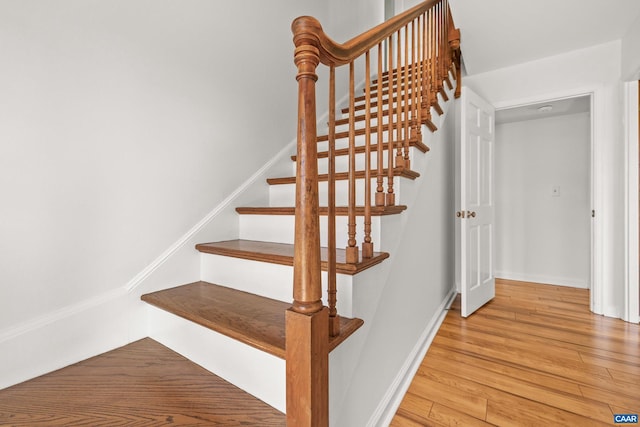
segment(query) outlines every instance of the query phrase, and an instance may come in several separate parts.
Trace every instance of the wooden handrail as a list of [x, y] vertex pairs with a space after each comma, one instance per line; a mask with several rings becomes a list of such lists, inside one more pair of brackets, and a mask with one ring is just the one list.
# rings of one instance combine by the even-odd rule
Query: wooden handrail
[[398, 15], [342, 44], [337, 43], [327, 36], [318, 20], [309, 16], [297, 17], [292, 24], [292, 29], [295, 44], [296, 37], [303, 37], [314, 41], [313, 45], [318, 48], [320, 61], [325, 65], [332, 65], [336, 66], [345, 65], [363, 55], [366, 51], [371, 49], [394, 33], [441, 1], [439, 0], [428, 0]]
[[[346, 263], [355, 264], [366, 258], [374, 258], [374, 243], [372, 237], [372, 202], [378, 211], [389, 209], [396, 204], [397, 173], [410, 173], [410, 145], [422, 143], [421, 125], [426, 125], [432, 131], [437, 130], [431, 121], [431, 107], [441, 114], [439, 99], [447, 100], [447, 88], [451, 88], [450, 73], [456, 79], [458, 92], [460, 85], [460, 70], [459, 33], [455, 28], [448, 7], [448, 0], [428, 0], [342, 44], [337, 43], [327, 36], [317, 20], [306, 15], [293, 20], [294, 61], [298, 70], [298, 113], [293, 303], [286, 316], [287, 424], [294, 426], [328, 426], [328, 338], [340, 334], [340, 320], [337, 313], [336, 264], [336, 139], [347, 137], [347, 226], [342, 238], [346, 238]], [[328, 142], [327, 205], [328, 220], [327, 299], [328, 307], [322, 306], [320, 242], [320, 209], [318, 185], [318, 146], [316, 102], [317, 67], [321, 64], [329, 66], [329, 109], [328, 136], [321, 139]], [[348, 132], [336, 132], [336, 68], [348, 64]], [[364, 63], [364, 87], [364, 97], [356, 97], [356, 70], [360, 57]], [[358, 102], [364, 102], [364, 126], [357, 129], [356, 112]], [[364, 152], [364, 174], [359, 174], [356, 155]], [[356, 181], [364, 176], [364, 194], [358, 198]], [[358, 150], [356, 138], [364, 135], [364, 150]], [[362, 228], [358, 230], [357, 217], [363, 215]], [[362, 233], [362, 245], [358, 246], [358, 233]], [[389, 66], [385, 76], [382, 70], [384, 65]], [[385, 49], [388, 63], [383, 65]], [[356, 206], [356, 201], [363, 203], [364, 207]]]

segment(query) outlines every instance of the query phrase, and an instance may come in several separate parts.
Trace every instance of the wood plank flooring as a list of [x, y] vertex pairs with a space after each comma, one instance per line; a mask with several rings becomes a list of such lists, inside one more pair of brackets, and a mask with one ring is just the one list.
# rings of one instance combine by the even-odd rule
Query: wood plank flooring
[[0, 391], [0, 426], [142, 426], [180, 425], [199, 426], [284, 426], [286, 422], [283, 414], [151, 339], [145, 339], [35, 379]]
[[449, 311], [390, 426], [438, 426], [442, 425], [477, 426], [581, 426], [614, 425], [613, 413], [640, 414], [640, 325], [589, 313], [589, 290], [502, 280], [496, 282], [496, 298], [467, 319], [460, 317], [459, 296]]

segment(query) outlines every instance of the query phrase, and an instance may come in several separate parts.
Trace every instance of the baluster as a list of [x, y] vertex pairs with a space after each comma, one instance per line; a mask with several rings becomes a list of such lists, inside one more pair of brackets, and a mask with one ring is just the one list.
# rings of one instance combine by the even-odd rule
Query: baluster
[[432, 33], [431, 48], [432, 46], [430, 64], [431, 73], [430, 71], [431, 105], [435, 107], [439, 114], [442, 114], [439, 108], [438, 97], [437, 68], [436, 69], [438, 51], [437, 50], [438, 46], [437, 37], [437, 19], [438, 5], [435, 5], [432, 9], [432, 20], [431, 25]]
[[422, 98], [420, 107], [422, 112], [423, 123], [426, 122], [431, 122], [431, 108], [429, 72], [429, 67], [431, 51], [431, 22], [432, 12], [430, 8], [424, 16], [423, 25], [423, 50], [422, 77]]
[[417, 18], [416, 27], [412, 22], [412, 62], [413, 66], [412, 73], [412, 88], [411, 113], [412, 117], [411, 126], [411, 140], [415, 142], [422, 141], [421, 126], [422, 120], [421, 113], [421, 109], [419, 106], [419, 97], [418, 92], [421, 85], [422, 70], [421, 61], [421, 31], [422, 15]]
[[440, 45], [439, 50], [439, 61], [438, 65], [439, 75], [438, 83], [439, 85], [439, 91], [444, 101], [448, 101], [448, 97], [445, 89], [446, 73], [446, 54], [448, 42], [446, 37], [445, 30], [445, 15], [444, 4], [442, 0], [440, 3], [439, 26]]
[[441, 76], [441, 62], [442, 46], [441, 21], [441, 3], [438, 3], [436, 17], [436, 47], [437, 47], [435, 59], [435, 76], [436, 90], [435, 97], [441, 92], [441, 85], [442, 81]]
[[354, 61], [349, 63], [349, 95], [350, 99], [349, 114], [349, 122], [348, 173], [348, 245], [346, 249], [346, 263], [358, 263], [359, 257], [356, 236], [356, 202], [355, 171], [355, 105], [354, 82]]
[[449, 90], [454, 89], [451, 81], [449, 72], [451, 67], [451, 49], [449, 44], [450, 26], [448, 3], [448, 0], [443, 0], [444, 13], [443, 14], [443, 20], [444, 30], [443, 45], [445, 56], [445, 60], [443, 66], [444, 73], [447, 86]]
[[[397, 66], [398, 75], [396, 81], [396, 117], [394, 125], [396, 129], [396, 147], [397, 151], [395, 161], [395, 168], [403, 168], [403, 158], [402, 149], [403, 145], [402, 132], [403, 128], [402, 121], [402, 115], [403, 103], [402, 84], [405, 71], [403, 67], [402, 54], [402, 40], [401, 31], [398, 29], [397, 36]], [[393, 178], [393, 168], [391, 164], [389, 167], [389, 176]]]
[[336, 271], [336, 224], [335, 181], [335, 119], [336, 115], [335, 110], [335, 67], [330, 65], [329, 84], [329, 127], [328, 150], [328, 178], [327, 182], [328, 190], [328, 206], [327, 219], [328, 223], [327, 250], [327, 278], [329, 318], [329, 336], [337, 336], [339, 333], [339, 319], [336, 308], [337, 300]]
[[452, 16], [450, 10], [448, 10], [449, 23], [450, 27], [449, 42], [449, 46], [451, 50], [452, 60], [451, 66], [452, 72], [456, 81], [456, 88], [454, 94], [454, 96], [456, 99], [460, 97], [461, 91], [461, 85], [460, 50], [460, 30], [455, 27]]
[[403, 108], [403, 115], [402, 119], [403, 127], [403, 144], [404, 152], [400, 161], [401, 167], [410, 169], [408, 152], [410, 135], [409, 134], [410, 125], [409, 110], [409, 76], [412, 66], [409, 61], [409, 27], [407, 24], [404, 28], [404, 62], [405, 66], [403, 87], [404, 85]]
[[397, 75], [397, 70], [394, 70], [393, 63], [393, 35], [389, 37], [389, 43], [388, 61], [389, 65], [388, 78], [388, 126], [388, 148], [387, 152], [388, 156], [387, 175], [387, 183], [386, 206], [393, 206], [395, 203], [395, 196], [393, 186], [393, 164], [394, 144], [393, 133], [394, 129], [393, 122], [393, 97], [394, 99], [393, 83], [394, 75]]
[[371, 87], [370, 51], [367, 51], [365, 55], [365, 120], [366, 124], [365, 131], [365, 182], [364, 189], [365, 193], [364, 210], [364, 240], [362, 244], [362, 258], [371, 258], [373, 255], [373, 243], [371, 237], [371, 95], [370, 97]]
[[383, 124], [382, 126], [383, 118], [382, 82], [382, 68], [383, 58], [382, 43], [378, 43], [378, 67], [377, 90], [377, 110], [376, 114], [377, 118], [377, 183], [375, 199], [376, 206], [385, 206], [385, 201], [383, 178]]

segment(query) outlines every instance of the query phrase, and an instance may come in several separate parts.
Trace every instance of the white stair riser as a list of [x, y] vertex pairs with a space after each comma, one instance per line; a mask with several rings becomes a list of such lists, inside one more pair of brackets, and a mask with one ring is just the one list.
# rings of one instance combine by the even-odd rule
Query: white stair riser
[[[349, 144], [349, 138], [342, 138], [336, 139], [335, 148], [338, 149], [348, 148]], [[364, 146], [366, 141], [366, 135], [355, 135], [355, 146]], [[328, 141], [322, 141], [318, 143], [317, 148], [319, 152], [328, 150]], [[370, 136], [371, 143], [374, 144], [378, 142], [377, 133], [372, 133]], [[388, 141], [387, 133], [385, 131], [382, 139], [383, 143]]]
[[[345, 149], [349, 147], [349, 137], [343, 137], [341, 138], [337, 138], [335, 142], [335, 149]], [[366, 135], [355, 135], [354, 140], [356, 146], [364, 146], [366, 142]], [[328, 141], [321, 141], [317, 143], [317, 148], [318, 152], [324, 151], [328, 151]], [[371, 144], [376, 144], [378, 140], [378, 136], [377, 132], [372, 132], [370, 135]], [[389, 140], [388, 135], [388, 130], [383, 132], [382, 142], [386, 144]], [[394, 144], [398, 141], [396, 131], [393, 131], [392, 138]], [[426, 141], [424, 134], [421, 140]], [[401, 141], [405, 141], [402, 138]]]
[[[211, 254], [201, 253], [201, 280], [229, 287], [262, 296], [286, 302], [292, 302], [293, 278], [293, 267], [289, 266]], [[352, 317], [352, 295], [354, 276], [342, 274], [337, 274], [338, 299], [337, 306], [338, 313], [348, 317]], [[324, 304], [327, 305], [327, 273], [322, 271], [322, 296]]]
[[[349, 155], [341, 155], [335, 158], [336, 163], [335, 168], [336, 172], [347, 172], [349, 169]], [[356, 166], [356, 170], [365, 170], [366, 160], [366, 153], [362, 152], [363, 153], [356, 153], [355, 160]], [[324, 174], [328, 173], [328, 158], [318, 158], [318, 168], [319, 174]], [[424, 154], [413, 147], [409, 147], [409, 158], [411, 163], [415, 157], [425, 156]], [[377, 162], [378, 156], [377, 151], [372, 150], [370, 164], [373, 169], [377, 169]], [[384, 150], [382, 156], [383, 164], [383, 168], [387, 168], [389, 155], [387, 150]], [[296, 176], [296, 163], [292, 161], [292, 176]], [[397, 148], [394, 148], [393, 159], [393, 165], [397, 152]]]
[[[378, 120], [374, 111], [371, 115], [370, 119], [372, 134], [377, 126]], [[349, 130], [349, 123], [341, 123], [336, 126], [336, 132], [345, 132]], [[355, 121], [355, 129], [364, 129], [366, 121], [365, 118]], [[393, 118], [391, 122], [395, 123], [399, 122], [398, 117], [394, 108], [392, 116]], [[382, 123], [385, 124], [389, 123], [389, 114], [382, 116]], [[360, 115], [364, 115], [364, 111], [358, 111], [355, 117], [359, 117]], [[404, 111], [402, 111], [400, 115], [401, 120], [404, 120]], [[343, 115], [343, 119], [349, 119], [349, 114]], [[409, 117], [413, 116], [411, 112], [409, 112]]]
[[279, 358], [175, 315], [149, 305], [149, 336], [169, 348], [267, 403], [282, 412], [286, 411], [286, 386], [285, 361]]
[[[293, 215], [240, 215], [240, 239], [293, 244], [294, 242], [294, 225], [295, 219]], [[375, 216], [371, 218], [371, 235], [375, 251], [384, 250], [384, 242], [381, 237], [381, 223], [386, 221], [388, 217], [380, 216]], [[347, 216], [338, 216], [336, 219], [336, 244], [338, 248], [345, 248], [347, 245]], [[320, 216], [321, 246], [327, 246], [327, 216]], [[363, 216], [357, 216], [356, 238], [358, 246], [363, 240]]]
[[[289, 206], [295, 206], [295, 184], [281, 184], [269, 186], [269, 194], [270, 206], [276, 207]], [[348, 186], [349, 184], [347, 180], [340, 180], [336, 182], [336, 206], [348, 206]], [[394, 177], [394, 191], [396, 204], [401, 204], [401, 189], [403, 186], [410, 185], [407, 178]], [[365, 190], [365, 179], [356, 179], [356, 205], [360, 206], [364, 206]], [[328, 182], [319, 182], [319, 202], [321, 206], [328, 206]], [[377, 191], [377, 179], [371, 179], [371, 204], [375, 206], [375, 195]], [[383, 189], [386, 193], [387, 187], [387, 180], [385, 176], [383, 183]]]

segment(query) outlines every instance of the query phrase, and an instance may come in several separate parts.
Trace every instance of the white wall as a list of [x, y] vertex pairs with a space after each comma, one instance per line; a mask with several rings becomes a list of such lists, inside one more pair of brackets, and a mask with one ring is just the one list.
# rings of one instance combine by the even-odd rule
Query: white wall
[[[616, 41], [593, 47], [489, 72], [466, 77], [463, 82], [498, 107], [515, 106], [548, 99], [554, 99], [573, 95], [593, 93], [593, 131], [596, 162], [594, 177], [596, 190], [601, 196], [596, 205], [595, 234], [600, 241], [597, 249], [601, 264], [596, 266], [594, 289], [598, 294], [599, 305], [593, 307], [595, 312], [615, 317], [621, 317], [624, 297], [624, 145], [621, 133], [621, 119], [622, 91], [620, 79], [621, 55], [621, 41]], [[598, 282], [602, 286], [595, 289]]]
[[454, 201], [451, 196], [454, 192], [454, 127], [453, 100], [443, 104], [446, 113], [435, 134], [423, 127], [423, 140], [431, 149], [427, 154], [418, 153], [411, 167], [422, 175], [411, 183], [402, 182], [401, 203], [407, 205], [407, 210], [400, 215], [389, 217], [391, 228], [383, 230], [393, 235], [385, 236], [385, 249], [391, 256], [381, 264], [359, 274], [369, 278], [360, 288], [354, 287], [354, 316], [364, 319], [365, 324], [353, 337], [331, 353], [330, 379], [344, 382], [344, 396], [331, 395], [331, 424], [340, 427], [386, 425], [397, 408], [415, 372], [424, 355], [430, 334], [435, 334], [447, 300], [455, 294], [454, 265]]
[[[51, 356], [59, 364], [70, 363], [74, 357], [89, 357], [94, 350], [63, 348], [70, 343], [80, 347], [92, 335], [108, 348], [140, 335], [123, 329], [139, 329], [124, 293], [143, 278], [140, 273], [211, 212], [275, 154], [295, 138], [297, 91], [290, 24], [296, 16], [307, 14], [327, 19], [327, 2], [291, 0], [259, 1], [84, 0], [8, 0], [0, 3], [0, 197], [0, 345], [8, 373], [25, 353]], [[174, 259], [182, 271], [162, 271], [163, 277], [183, 278], [199, 275], [197, 254], [192, 245]], [[227, 216], [224, 223], [210, 227], [210, 234], [233, 235], [235, 216]], [[57, 365], [37, 368], [37, 361], [30, 361], [32, 375]], [[95, 306], [110, 306], [98, 315]], [[71, 315], [77, 328], [68, 328]], [[44, 329], [51, 339], [41, 340]]]
[[321, 22], [326, 33], [334, 40], [339, 43], [343, 43], [381, 23], [384, 21], [384, 0], [351, 0], [347, 2], [339, 0], [328, 0], [329, 8], [329, 14], [326, 22]]
[[622, 79], [626, 81], [636, 80], [640, 80], [640, 16], [638, 16], [634, 23], [630, 26], [628, 32], [622, 37]]
[[[496, 246], [495, 273], [497, 277], [587, 288], [589, 284], [590, 259], [590, 113], [582, 113], [541, 119], [501, 124], [496, 124], [495, 167], [495, 230]], [[560, 190], [555, 196], [552, 191], [556, 186]]]

